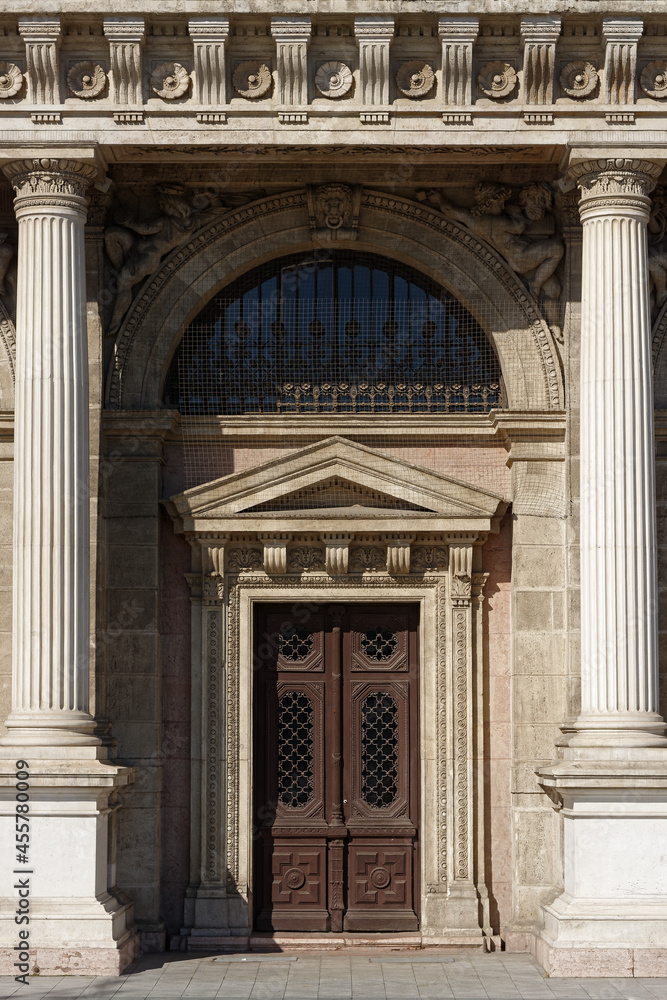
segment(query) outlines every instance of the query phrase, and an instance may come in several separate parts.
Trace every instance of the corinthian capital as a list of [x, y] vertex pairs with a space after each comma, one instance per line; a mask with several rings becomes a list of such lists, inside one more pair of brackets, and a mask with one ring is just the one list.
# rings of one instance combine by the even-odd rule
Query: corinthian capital
[[581, 190], [582, 198], [589, 196], [617, 195], [640, 196], [647, 197], [653, 189], [662, 170], [662, 165], [649, 160], [622, 158], [600, 159], [581, 162], [570, 167], [569, 174]]
[[75, 160], [48, 158], [15, 160], [3, 166], [3, 170], [13, 187], [16, 195], [15, 205], [16, 209], [35, 207], [41, 205], [69, 207], [81, 211], [86, 211], [86, 194], [89, 184], [97, 178], [98, 174], [96, 166]]

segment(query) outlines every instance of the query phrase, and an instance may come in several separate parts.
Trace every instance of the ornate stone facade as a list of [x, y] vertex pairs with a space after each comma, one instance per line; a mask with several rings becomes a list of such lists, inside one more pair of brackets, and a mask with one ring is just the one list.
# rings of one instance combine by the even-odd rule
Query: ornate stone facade
[[[255, 626], [259, 607], [413, 606], [419, 613], [419, 701], [414, 773], [420, 789], [414, 942], [532, 951], [552, 975], [666, 975], [667, 884], [662, 873], [667, 769], [659, 608], [663, 601], [667, 376], [667, 233], [666, 182], [667, 10], [628, 3], [594, 12], [558, 2], [545, 14], [461, 3], [453, 14], [429, 2], [284, 6], [261, 0], [246, 10], [146, 10], [123, 1], [83, 17], [75, 0], [62, 0], [56, 13], [25, 4], [0, 16], [0, 590], [12, 593], [13, 619], [1, 614], [0, 858], [14, 854], [14, 762], [30, 763], [35, 831], [31, 858], [42, 879], [32, 925], [31, 969], [118, 973], [138, 950], [245, 948], [254, 934], [257, 824], [253, 795], [258, 661], [274, 654]], [[12, 966], [14, 889], [0, 870], [0, 962]], [[342, 832], [333, 847], [334, 925], [346, 907]], [[82, 846], [81, 869], [72, 876], [58, 853], [75, 833]], [[197, 392], [186, 389], [185, 370], [196, 372]]]

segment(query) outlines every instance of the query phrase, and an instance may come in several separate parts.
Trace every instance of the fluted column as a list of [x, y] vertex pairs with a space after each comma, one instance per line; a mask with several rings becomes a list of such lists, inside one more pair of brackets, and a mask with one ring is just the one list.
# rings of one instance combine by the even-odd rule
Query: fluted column
[[96, 168], [77, 161], [42, 159], [13, 162], [3, 168], [16, 191], [15, 208], [19, 226], [17, 318], [17, 350], [14, 459], [13, 657], [12, 711], [7, 721], [9, 743], [25, 745], [74, 745], [99, 742], [92, 734], [94, 723], [89, 711], [89, 496], [88, 407], [84, 233], [86, 214], [86, 190]]
[[583, 162], [571, 169], [581, 193], [580, 212], [583, 228], [583, 267], [581, 337], [581, 597], [582, 708], [570, 746], [650, 746], [664, 743], [664, 724], [658, 712], [657, 669], [657, 611], [654, 440], [646, 228], [650, 205], [649, 195], [662, 168], [653, 162], [622, 159]]

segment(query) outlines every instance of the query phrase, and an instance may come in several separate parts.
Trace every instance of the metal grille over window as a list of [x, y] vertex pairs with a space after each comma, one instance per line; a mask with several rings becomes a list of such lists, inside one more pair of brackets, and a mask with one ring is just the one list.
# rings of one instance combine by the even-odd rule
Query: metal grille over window
[[363, 654], [369, 659], [376, 661], [381, 661], [389, 659], [396, 651], [398, 647], [398, 637], [391, 629], [384, 627], [373, 627], [368, 629], [365, 633], [361, 635], [360, 643]]
[[305, 693], [298, 691], [288, 691], [278, 701], [278, 796], [281, 804], [289, 808], [299, 808], [311, 801], [314, 793], [314, 715], [312, 702]]
[[306, 629], [300, 628], [295, 628], [279, 635], [279, 651], [283, 658], [294, 662], [305, 660], [312, 651], [314, 644], [313, 636]]
[[453, 295], [408, 266], [367, 254], [333, 251], [313, 259], [302, 256], [285, 258], [251, 272], [216, 296], [186, 330], [167, 380], [166, 402], [186, 415], [354, 413], [480, 413], [504, 405], [500, 365], [487, 337], [475, 319]]
[[387, 692], [378, 691], [370, 694], [363, 701], [361, 707], [361, 796], [373, 808], [388, 808], [395, 800], [398, 794], [398, 707], [392, 696]]

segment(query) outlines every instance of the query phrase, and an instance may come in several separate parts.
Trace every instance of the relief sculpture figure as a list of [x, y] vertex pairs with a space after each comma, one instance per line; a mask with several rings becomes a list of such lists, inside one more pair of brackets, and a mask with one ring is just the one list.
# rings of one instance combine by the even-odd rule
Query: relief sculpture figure
[[132, 218], [121, 210], [116, 213], [116, 224], [106, 228], [104, 235], [105, 250], [115, 272], [112, 288], [115, 293], [115, 301], [108, 330], [109, 334], [116, 334], [131, 304], [134, 287], [156, 271], [164, 255], [174, 249], [206, 221], [206, 217], [225, 208], [218, 197], [203, 196], [197, 199], [198, 204], [194, 206], [188, 199], [183, 185], [164, 183], [157, 188], [157, 201], [161, 215], [151, 221], [145, 222]]
[[452, 204], [440, 191], [433, 190], [417, 192], [418, 199], [435, 205], [445, 216], [462, 224], [473, 233], [490, 244], [525, 281], [536, 299], [559, 300], [562, 287], [555, 272], [564, 254], [564, 245], [558, 236], [530, 236], [532, 223], [543, 219], [553, 209], [553, 194], [547, 183], [533, 183], [525, 185], [520, 191], [517, 204], [511, 203], [512, 191], [510, 187], [496, 183], [478, 183], [474, 191], [474, 205], [469, 209]]
[[665, 188], [661, 186], [656, 188], [652, 198], [652, 206], [648, 226], [648, 233], [649, 255], [648, 260], [652, 310], [655, 319], [667, 299], [667, 194]]

